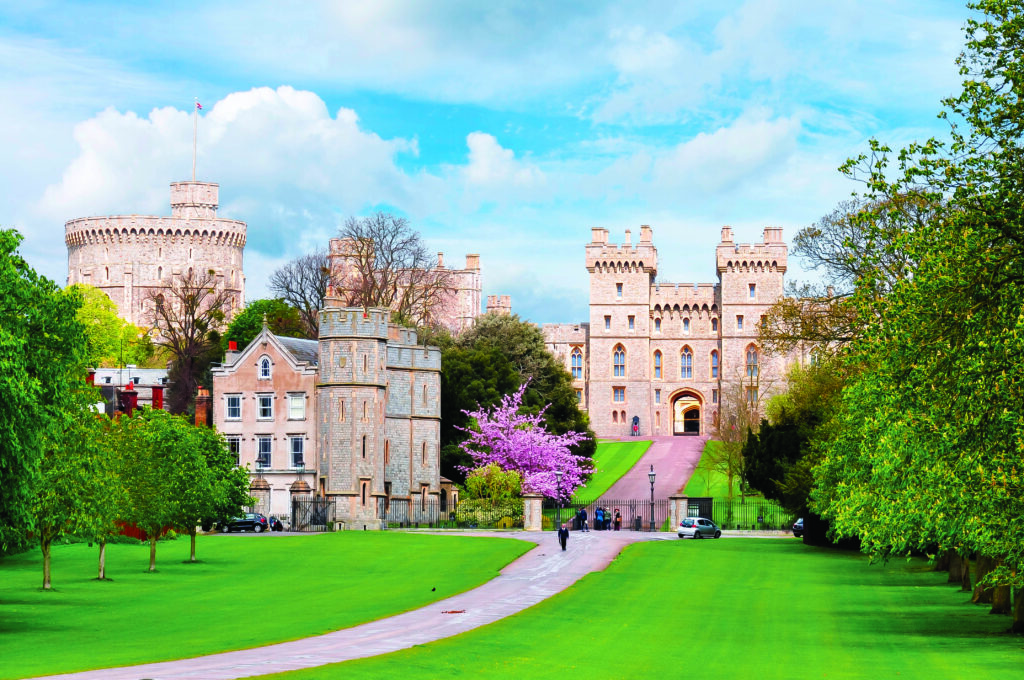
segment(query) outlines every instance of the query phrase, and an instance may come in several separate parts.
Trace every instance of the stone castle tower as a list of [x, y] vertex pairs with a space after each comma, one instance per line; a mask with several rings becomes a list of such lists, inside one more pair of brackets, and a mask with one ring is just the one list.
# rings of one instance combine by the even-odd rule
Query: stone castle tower
[[590, 275], [590, 323], [545, 325], [543, 329], [549, 349], [562, 357], [573, 378], [580, 406], [588, 411], [593, 429], [600, 436], [616, 437], [629, 435], [635, 422], [640, 435], [711, 434], [723, 399], [743, 398], [762, 405], [767, 395], [780, 388], [787, 358], [764, 356], [757, 345], [758, 324], [766, 309], [783, 296], [783, 277], [787, 267], [787, 248], [780, 228], [765, 227], [761, 244], [736, 244], [730, 227], [723, 227], [721, 241], [716, 249], [717, 283], [666, 283], [657, 281], [658, 263], [650, 226], [642, 225], [638, 243], [632, 243], [628, 229], [623, 244], [609, 244], [607, 229], [593, 228], [591, 242], [585, 246], [586, 267]]
[[219, 287], [226, 288], [230, 294], [229, 318], [242, 307], [244, 300], [243, 250], [246, 240], [246, 223], [217, 217], [219, 186], [214, 183], [188, 181], [171, 183], [171, 217], [129, 215], [76, 218], [65, 223], [65, 240], [68, 252], [68, 284], [83, 283], [102, 289], [117, 305], [120, 317], [141, 327], [151, 325], [154, 317], [149, 297], [192, 269], [197, 273], [213, 270]]

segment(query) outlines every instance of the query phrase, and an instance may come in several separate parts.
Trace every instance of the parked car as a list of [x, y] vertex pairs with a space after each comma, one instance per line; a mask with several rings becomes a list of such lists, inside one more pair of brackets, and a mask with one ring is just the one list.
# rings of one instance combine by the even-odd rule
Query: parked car
[[281, 532], [284, 530], [284, 526], [282, 522], [277, 516], [272, 516], [268, 518], [270, 530], [277, 532]]
[[804, 532], [804, 522], [803, 518], [798, 518], [791, 527], [794, 537], [801, 538]]
[[244, 515], [230, 519], [224, 526], [225, 532], [240, 531], [252, 531], [256, 533], [260, 533], [269, 529], [269, 521], [266, 516], [259, 513], [246, 513]]
[[706, 518], [694, 517], [687, 517], [681, 521], [677, 530], [677, 534], [679, 538], [683, 538], [687, 537], [696, 539], [703, 538], [720, 538], [722, 533], [719, 527], [712, 521]]

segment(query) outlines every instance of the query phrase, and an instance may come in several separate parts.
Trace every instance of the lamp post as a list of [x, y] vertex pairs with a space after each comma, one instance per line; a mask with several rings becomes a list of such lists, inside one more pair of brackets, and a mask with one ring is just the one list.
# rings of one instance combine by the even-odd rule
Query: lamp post
[[654, 489], [656, 474], [653, 469], [653, 465], [651, 465], [648, 475], [651, 487], [650, 517], [650, 531], [655, 531], [654, 506]]
[[556, 470], [555, 472], [557, 488], [556, 495], [557, 499], [556, 514], [556, 529], [561, 528], [561, 517], [560, 512], [562, 503], [561, 490], [561, 480], [564, 473], [562, 470]]

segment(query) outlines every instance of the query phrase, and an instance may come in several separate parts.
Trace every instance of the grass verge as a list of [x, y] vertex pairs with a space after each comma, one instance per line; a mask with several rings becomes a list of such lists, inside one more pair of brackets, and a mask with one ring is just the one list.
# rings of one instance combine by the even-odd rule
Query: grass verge
[[586, 503], [597, 499], [634, 466], [651, 445], [651, 441], [638, 440], [622, 442], [618, 441], [599, 441], [593, 458], [594, 472], [586, 487], [581, 488], [574, 498], [574, 502]]
[[52, 592], [41, 591], [41, 559], [36, 551], [2, 559], [0, 572], [0, 677], [13, 678], [182, 658], [261, 645], [320, 634], [413, 609], [469, 589], [495, 577], [501, 568], [529, 549], [532, 544], [509, 539], [371, 532], [343, 532], [334, 534], [301, 536], [241, 535], [199, 537], [198, 564], [187, 564], [189, 540], [160, 543], [158, 550], [158, 573], [148, 574], [148, 545], [112, 545], [107, 547], [107, 582], [95, 581], [97, 549], [81, 544], [54, 547]]
[[942, 677], [1019, 678], [1023, 655], [1020, 638], [1001, 634], [1010, 621], [967, 603], [968, 596], [945, 584], [946, 574], [931, 572], [922, 562], [893, 561], [885, 565], [871, 565], [859, 554], [810, 548], [793, 539], [727, 539], [715, 541], [663, 541], [631, 545], [605, 571], [589, 575], [568, 590], [524, 612], [466, 634], [384, 656], [267, 677], [289, 680], [376, 678], [505, 678], [598, 679], [647, 677], [701, 679], [742, 678], [846, 678], [893, 677], [929, 680]]

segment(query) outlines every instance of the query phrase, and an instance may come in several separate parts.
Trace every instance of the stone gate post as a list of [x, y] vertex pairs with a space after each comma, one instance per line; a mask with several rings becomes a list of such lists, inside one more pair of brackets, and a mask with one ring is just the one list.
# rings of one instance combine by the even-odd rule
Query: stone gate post
[[675, 494], [669, 496], [670, 504], [670, 514], [671, 520], [670, 525], [672, 532], [677, 529], [680, 521], [688, 515], [688, 499], [687, 495]]
[[543, 527], [543, 519], [542, 512], [544, 495], [528, 493], [530, 494], [523, 494], [524, 510], [524, 529], [527, 531], [542, 531]]

